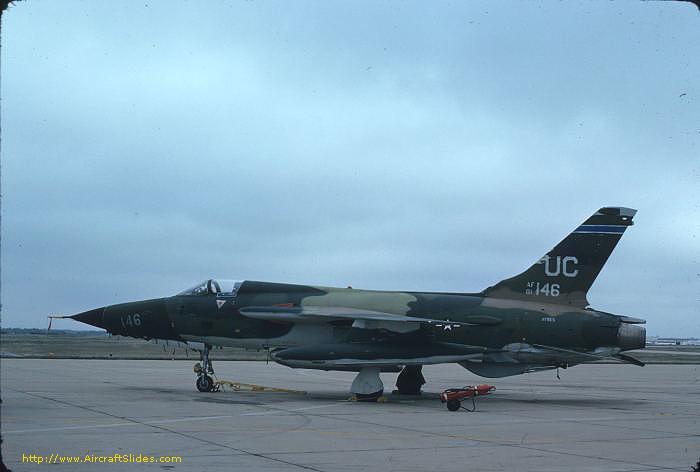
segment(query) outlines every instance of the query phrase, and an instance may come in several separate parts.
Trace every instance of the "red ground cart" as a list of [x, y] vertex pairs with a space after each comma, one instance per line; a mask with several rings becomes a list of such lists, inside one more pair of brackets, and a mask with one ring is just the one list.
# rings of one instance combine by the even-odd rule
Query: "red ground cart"
[[[485, 384], [474, 386], [466, 386], [462, 388], [451, 388], [444, 391], [440, 394], [441, 403], [446, 403], [449, 411], [456, 411], [461, 408], [470, 411], [474, 411], [476, 408], [476, 397], [487, 395], [495, 391], [496, 387]], [[472, 409], [462, 407], [461, 402], [469, 397], [472, 401]]]

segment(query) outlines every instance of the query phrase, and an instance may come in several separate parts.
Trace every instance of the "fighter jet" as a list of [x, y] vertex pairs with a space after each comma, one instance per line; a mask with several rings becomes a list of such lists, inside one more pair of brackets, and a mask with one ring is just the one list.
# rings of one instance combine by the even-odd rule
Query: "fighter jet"
[[209, 279], [173, 296], [106, 306], [67, 317], [104, 329], [115, 335], [184, 342], [201, 352], [201, 368], [196, 370], [196, 387], [204, 392], [214, 389], [213, 368], [209, 353], [213, 346], [228, 346], [267, 350], [271, 360], [292, 368], [353, 371], [358, 373], [349, 389], [358, 400], [374, 401], [383, 394], [382, 372], [400, 372], [396, 385], [398, 394], [419, 394], [423, 384], [422, 365], [455, 363], [482, 377], [503, 377], [547, 369], [556, 369], [604, 359], [640, 365], [645, 364], [623, 352], [646, 347], [645, 320], [591, 309], [586, 295], [625, 230], [632, 225], [636, 210], [622, 207], [603, 207], [525, 271], [476, 293], [384, 291], [240, 280]]

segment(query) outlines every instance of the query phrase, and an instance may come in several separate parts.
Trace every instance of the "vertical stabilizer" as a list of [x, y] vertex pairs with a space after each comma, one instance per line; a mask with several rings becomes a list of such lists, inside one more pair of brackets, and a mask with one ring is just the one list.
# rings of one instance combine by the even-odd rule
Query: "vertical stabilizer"
[[585, 296], [628, 226], [632, 225], [636, 210], [623, 207], [605, 207], [600, 209], [578, 227], [555, 247], [524, 272], [511, 278], [502, 281], [482, 292], [484, 296], [502, 298], [530, 300], [550, 303], [565, 304], [581, 307], [589, 306]]

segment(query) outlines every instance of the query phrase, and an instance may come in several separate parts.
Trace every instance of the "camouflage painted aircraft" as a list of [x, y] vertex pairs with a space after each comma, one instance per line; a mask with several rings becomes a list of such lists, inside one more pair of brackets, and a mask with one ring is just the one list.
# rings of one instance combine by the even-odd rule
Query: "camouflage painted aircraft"
[[400, 394], [418, 394], [423, 384], [422, 365], [454, 362], [482, 377], [502, 377], [546, 369], [562, 368], [603, 359], [644, 365], [623, 351], [645, 348], [644, 320], [591, 309], [586, 294], [627, 227], [632, 225], [636, 210], [619, 207], [601, 208], [526, 271], [477, 293], [455, 293], [379, 291], [251, 281], [210, 280], [170, 297], [112, 305], [77, 314], [69, 317], [106, 330], [112, 334], [149, 339], [178, 340], [200, 350], [203, 364], [197, 375], [196, 387], [202, 392], [213, 389], [213, 367], [208, 353], [213, 346], [231, 346], [269, 350], [271, 360], [293, 368], [358, 371], [350, 389], [359, 400], [376, 400], [384, 391], [379, 372], [398, 372], [397, 389]]

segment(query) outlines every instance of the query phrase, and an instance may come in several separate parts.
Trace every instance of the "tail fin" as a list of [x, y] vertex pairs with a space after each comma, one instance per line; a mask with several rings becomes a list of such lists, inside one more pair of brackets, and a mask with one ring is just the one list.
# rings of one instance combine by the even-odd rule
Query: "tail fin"
[[628, 226], [632, 225], [636, 210], [622, 207], [605, 207], [600, 209], [577, 228], [554, 248], [523, 273], [502, 281], [482, 292], [483, 296], [512, 299], [529, 300], [585, 307], [589, 305], [586, 296], [588, 291]]

